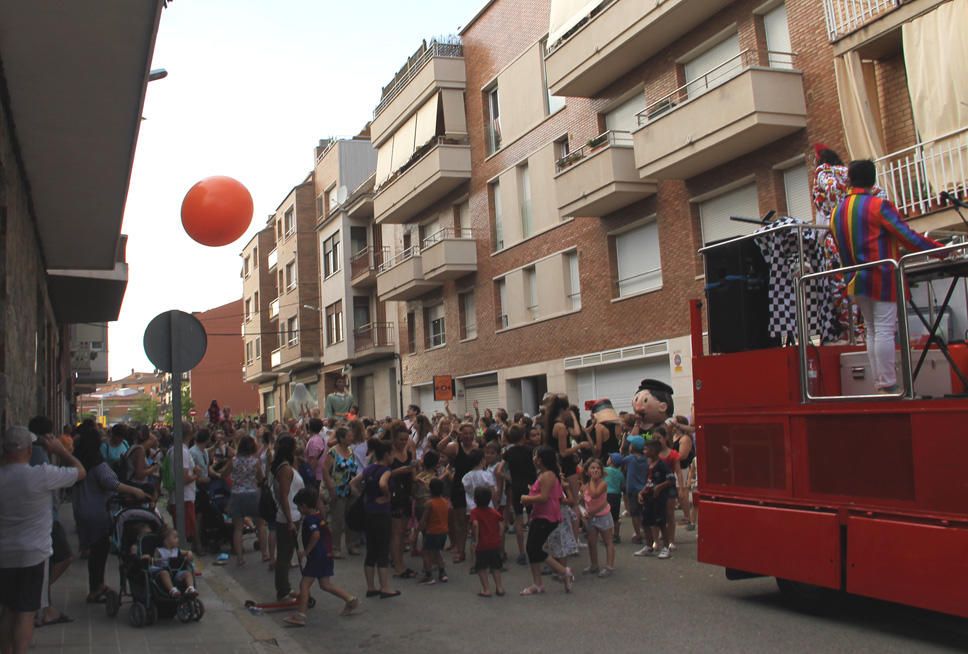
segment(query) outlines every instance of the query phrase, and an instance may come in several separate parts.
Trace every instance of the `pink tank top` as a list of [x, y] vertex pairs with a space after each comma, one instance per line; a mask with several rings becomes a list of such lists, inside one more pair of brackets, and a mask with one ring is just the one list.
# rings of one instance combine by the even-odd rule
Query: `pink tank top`
[[[560, 506], [562, 495], [562, 487], [559, 479], [555, 476], [555, 483], [546, 502], [533, 504], [532, 519], [543, 519], [553, 523], [561, 522], [561, 515]], [[533, 495], [539, 495], [541, 491], [540, 486], [540, 477], [532, 485], [529, 492]]]

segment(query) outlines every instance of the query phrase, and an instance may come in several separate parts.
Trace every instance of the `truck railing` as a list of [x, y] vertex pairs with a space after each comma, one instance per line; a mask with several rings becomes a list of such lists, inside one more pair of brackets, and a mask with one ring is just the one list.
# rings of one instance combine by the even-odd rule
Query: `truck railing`
[[[801, 398], [804, 403], [812, 401], [846, 401], [900, 399], [913, 396], [913, 383], [910, 379], [910, 351], [908, 347], [902, 347], [902, 376], [905, 383], [903, 389], [895, 393], [883, 393], [856, 395], [838, 395], [830, 396], [816, 395], [810, 394], [808, 350], [812, 345], [807, 314], [806, 286], [809, 281], [839, 274], [844, 274], [875, 267], [892, 266], [895, 275], [900, 267], [896, 259], [883, 259], [881, 260], [800, 275], [796, 281], [796, 319], [797, 319]], [[899, 335], [902, 343], [907, 343], [909, 339], [904, 294], [899, 292], [898, 299]]]

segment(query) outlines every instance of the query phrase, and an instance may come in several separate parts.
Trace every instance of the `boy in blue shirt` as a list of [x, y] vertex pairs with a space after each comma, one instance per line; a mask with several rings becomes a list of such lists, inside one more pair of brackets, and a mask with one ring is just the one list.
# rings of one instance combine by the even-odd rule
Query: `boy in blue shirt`
[[619, 532], [620, 526], [620, 521], [621, 503], [623, 488], [625, 484], [625, 478], [622, 472], [621, 468], [623, 456], [617, 452], [613, 452], [607, 460], [607, 466], [605, 469], [605, 479], [607, 487], [607, 498], [614, 524], [614, 530], [613, 542], [618, 545], [621, 541]]
[[636, 556], [643, 556], [652, 550], [651, 544], [643, 531], [641, 519], [642, 513], [642, 507], [638, 500], [639, 493], [645, 486], [648, 476], [649, 462], [643, 453], [646, 440], [641, 436], [631, 436], [627, 440], [631, 453], [621, 459], [620, 465], [624, 466], [625, 480], [626, 507], [631, 518], [635, 534], [632, 542], [644, 544], [644, 547], [635, 553]]
[[[662, 446], [658, 440], [650, 440], [645, 443], [645, 451], [648, 463], [648, 467], [646, 484], [639, 494], [639, 500], [643, 506], [642, 524], [650, 530], [653, 542], [657, 543], [661, 533], [663, 545], [657, 556], [661, 559], [670, 559], [669, 536], [667, 529], [666, 511], [669, 500], [675, 497], [676, 491], [676, 477], [669, 468], [658, 456]], [[650, 554], [653, 548], [649, 547], [645, 554]]]

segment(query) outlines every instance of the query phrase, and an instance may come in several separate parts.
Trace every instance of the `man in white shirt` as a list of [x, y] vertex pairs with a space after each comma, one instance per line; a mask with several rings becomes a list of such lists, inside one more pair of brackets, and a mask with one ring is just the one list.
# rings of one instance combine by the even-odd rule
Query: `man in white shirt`
[[40, 609], [45, 583], [45, 568], [52, 551], [51, 531], [52, 527], [51, 491], [72, 486], [86, 476], [85, 467], [58, 441], [47, 434], [41, 442], [47, 451], [70, 465], [66, 468], [48, 465], [29, 466], [33, 445], [37, 438], [24, 426], [12, 426], [4, 432], [2, 440], [2, 459], [0, 463], [0, 608], [0, 652], [16, 654], [26, 654], [33, 635], [35, 613]]

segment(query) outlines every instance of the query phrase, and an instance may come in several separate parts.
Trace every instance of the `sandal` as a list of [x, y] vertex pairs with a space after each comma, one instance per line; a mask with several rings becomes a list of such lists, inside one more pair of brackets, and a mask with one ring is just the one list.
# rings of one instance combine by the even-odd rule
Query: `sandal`
[[401, 591], [397, 590], [390, 592], [379, 592], [380, 599], [386, 599], [396, 597], [401, 595]]
[[306, 618], [305, 614], [300, 613], [296, 613], [286, 617], [283, 621], [289, 625], [297, 627], [306, 627]]
[[570, 593], [572, 589], [575, 579], [575, 577], [571, 568], [566, 567], [563, 577], [564, 588], [566, 593]]
[[93, 595], [89, 594], [86, 599], [86, 604], [105, 604], [107, 601], [107, 596], [110, 591], [109, 587], [103, 586], [97, 593]]
[[407, 568], [401, 573], [397, 575], [393, 575], [397, 578], [402, 579], [410, 579], [416, 577], [416, 572], [411, 569]]
[[368, 598], [379, 596], [382, 593], [378, 590], [367, 590], [365, 596]]
[[489, 598], [492, 597], [492, 594], [488, 592], [486, 594], [484, 591], [480, 591], [478, 594], [479, 597]]
[[351, 597], [346, 603], [345, 601], [344, 607], [340, 613], [340, 616], [343, 617], [352, 615], [354, 611], [358, 608], [360, 604], [359, 600], [355, 597]]
[[71, 623], [75, 620], [62, 612], [57, 618], [45, 621], [41, 620], [35, 622], [35, 628], [41, 628], [54, 625]]
[[495, 593], [498, 597], [502, 597], [506, 594], [504, 590], [496, 590]]
[[540, 594], [544, 594], [545, 590], [544, 588], [538, 586], [532, 585], [522, 590], [519, 594], [521, 596], [527, 596]]

